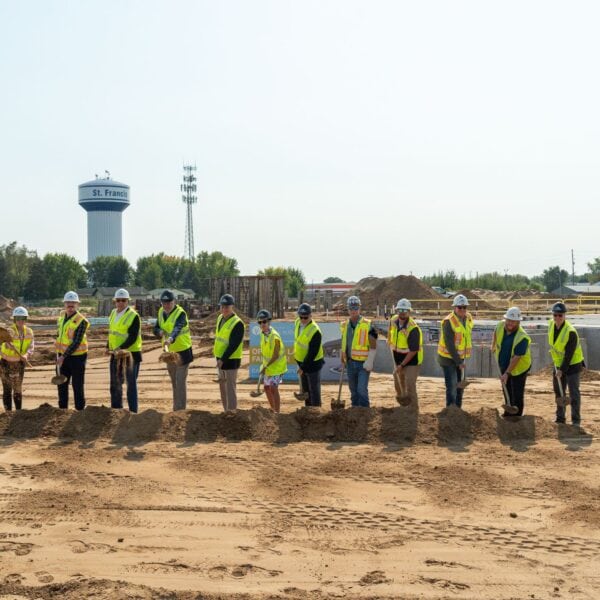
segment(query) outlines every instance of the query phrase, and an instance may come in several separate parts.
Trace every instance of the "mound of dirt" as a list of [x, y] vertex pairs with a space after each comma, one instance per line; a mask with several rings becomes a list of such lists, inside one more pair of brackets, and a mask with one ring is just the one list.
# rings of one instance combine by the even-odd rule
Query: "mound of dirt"
[[[45, 404], [35, 409], [0, 414], [0, 435], [13, 438], [55, 437], [61, 439], [88, 442], [98, 439], [109, 439], [118, 444], [139, 444], [157, 440], [181, 443], [252, 440], [273, 443], [290, 443], [304, 441], [328, 442], [399, 443], [449, 443], [499, 439], [503, 441], [532, 440], [557, 436], [557, 426], [539, 417], [527, 416], [515, 421], [503, 420], [496, 409], [484, 408], [475, 413], [469, 413], [455, 407], [449, 407], [436, 414], [420, 414], [410, 407], [384, 408], [352, 408], [331, 412], [327, 411], [318, 413], [302, 408], [293, 413], [275, 414], [262, 407], [239, 411], [234, 415], [217, 414], [198, 410], [179, 411], [175, 413], [161, 413], [152, 409], [136, 414], [93, 405], [82, 411], [62, 410]], [[573, 435], [577, 435], [579, 430], [573, 429]]]

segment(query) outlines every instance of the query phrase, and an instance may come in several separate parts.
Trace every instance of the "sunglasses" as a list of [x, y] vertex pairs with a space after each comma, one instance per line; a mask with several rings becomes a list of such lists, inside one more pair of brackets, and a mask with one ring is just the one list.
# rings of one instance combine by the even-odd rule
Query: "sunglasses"
[[15, 315], [14, 320], [19, 321], [23, 321], [27, 320], [27, 317], [21, 316], [16, 316]]
[[456, 308], [460, 310], [467, 310], [467, 306], [457, 306]]
[[126, 302], [128, 300], [124, 299], [116, 299], [114, 300], [118, 303], [122, 302]]
[[259, 325], [265, 324], [269, 323], [269, 320], [259, 320], [257, 321]]
[[553, 313], [553, 317], [559, 317], [561, 318], [565, 316], [563, 313]]
[[306, 320], [310, 318], [309, 316], [300, 316], [299, 318], [302, 320]]

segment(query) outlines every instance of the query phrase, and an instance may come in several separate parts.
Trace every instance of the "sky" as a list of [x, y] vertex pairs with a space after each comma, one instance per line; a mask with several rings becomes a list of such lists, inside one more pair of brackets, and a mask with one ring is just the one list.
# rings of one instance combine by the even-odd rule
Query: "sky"
[[493, 271], [534, 275], [555, 264], [571, 272], [571, 249], [578, 274], [599, 254], [600, 162], [600, 79], [598, 75], [600, 4], [594, 1], [476, 1], [230, 0], [226, 1], [178, 0], [0, 0], [0, 163], [2, 231], [0, 245], [15, 240], [40, 254], [62, 251], [87, 261], [86, 213], [77, 203], [77, 185], [105, 172], [131, 186], [131, 205], [123, 214], [123, 251], [129, 261], [154, 253], [184, 255], [185, 209], [179, 190], [185, 162], [197, 165], [198, 201], [194, 208], [195, 252], [217, 250], [236, 258], [244, 276], [271, 265], [300, 267], [310, 283], [332, 275], [354, 281], [368, 275], [429, 274], [450, 269], [468, 274]]

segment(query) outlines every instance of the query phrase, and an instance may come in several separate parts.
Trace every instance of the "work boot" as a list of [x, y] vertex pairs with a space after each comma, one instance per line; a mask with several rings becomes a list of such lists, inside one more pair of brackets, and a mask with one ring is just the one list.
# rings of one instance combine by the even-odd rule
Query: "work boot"
[[14, 393], [14, 401], [15, 409], [17, 410], [21, 410], [22, 408], [22, 394], [20, 393]]

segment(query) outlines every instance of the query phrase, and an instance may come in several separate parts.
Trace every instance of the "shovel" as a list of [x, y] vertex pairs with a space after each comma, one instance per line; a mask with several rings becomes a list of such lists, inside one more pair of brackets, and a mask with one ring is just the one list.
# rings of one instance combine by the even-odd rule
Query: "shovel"
[[261, 371], [258, 378], [256, 391], [255, 389], [250, 392], [250, 396], [254, 398], [261, 396], [264, 392], [261, 388], [261, 384], [263, 376], [263, 375], [262, 371]]
[[300, 401], [304, 401], [308, 399], [308, 394], [304, 389], [302, 381], [302, 378], [299, 373], [298, 376], [299, 391], [294, 393], [295, 398]]
[[556, 367], [554, 370], [554, 375], [557, 381], [559, 392], [559, 397], [555, 399], [557, 406], [563, 408], [570, 404], [570, 398], [565, 394], [561, 378], [556, 376]]
[[[403, 388], [401, 384], [399, 375], [396, 370], [396, 366], [395, 362], [393, 349], [390, 346], [390, 352], [392, 360], [393, 370], [393, 375], [396, 385], [396, 389], [402, 390]], [[400, 405], [405, 406], [410, 405], [412, 399], [410, 395], [406, 393], [401, 392], [400, 395], [396, 395], [396, 400]]]
[[459, 382], [457, 384], [457, 389], [464, 389], [469, 385], [472, 383], [466, 379], [466, 366], [465, 364], [465, 368], [461, 370], [461, 378]]
[[[51, 382], [51, 383], [55, 385], [59, 385], [63, 384], [67, 381], [67, 377], [60, 373], [58, 362], [56, 365], [56, 374], [52, 377]], [[56, 357], [58, 360], [58, 353]]]
[[343, 382], [343, 378], [345, 365], [342, 363], [340, 374], [339, 384], [338, 391], [337, 399], [332, 399], [331, 404], [331, 410], [340, 410], [345, 408], [345, 402], [341, 398]]

